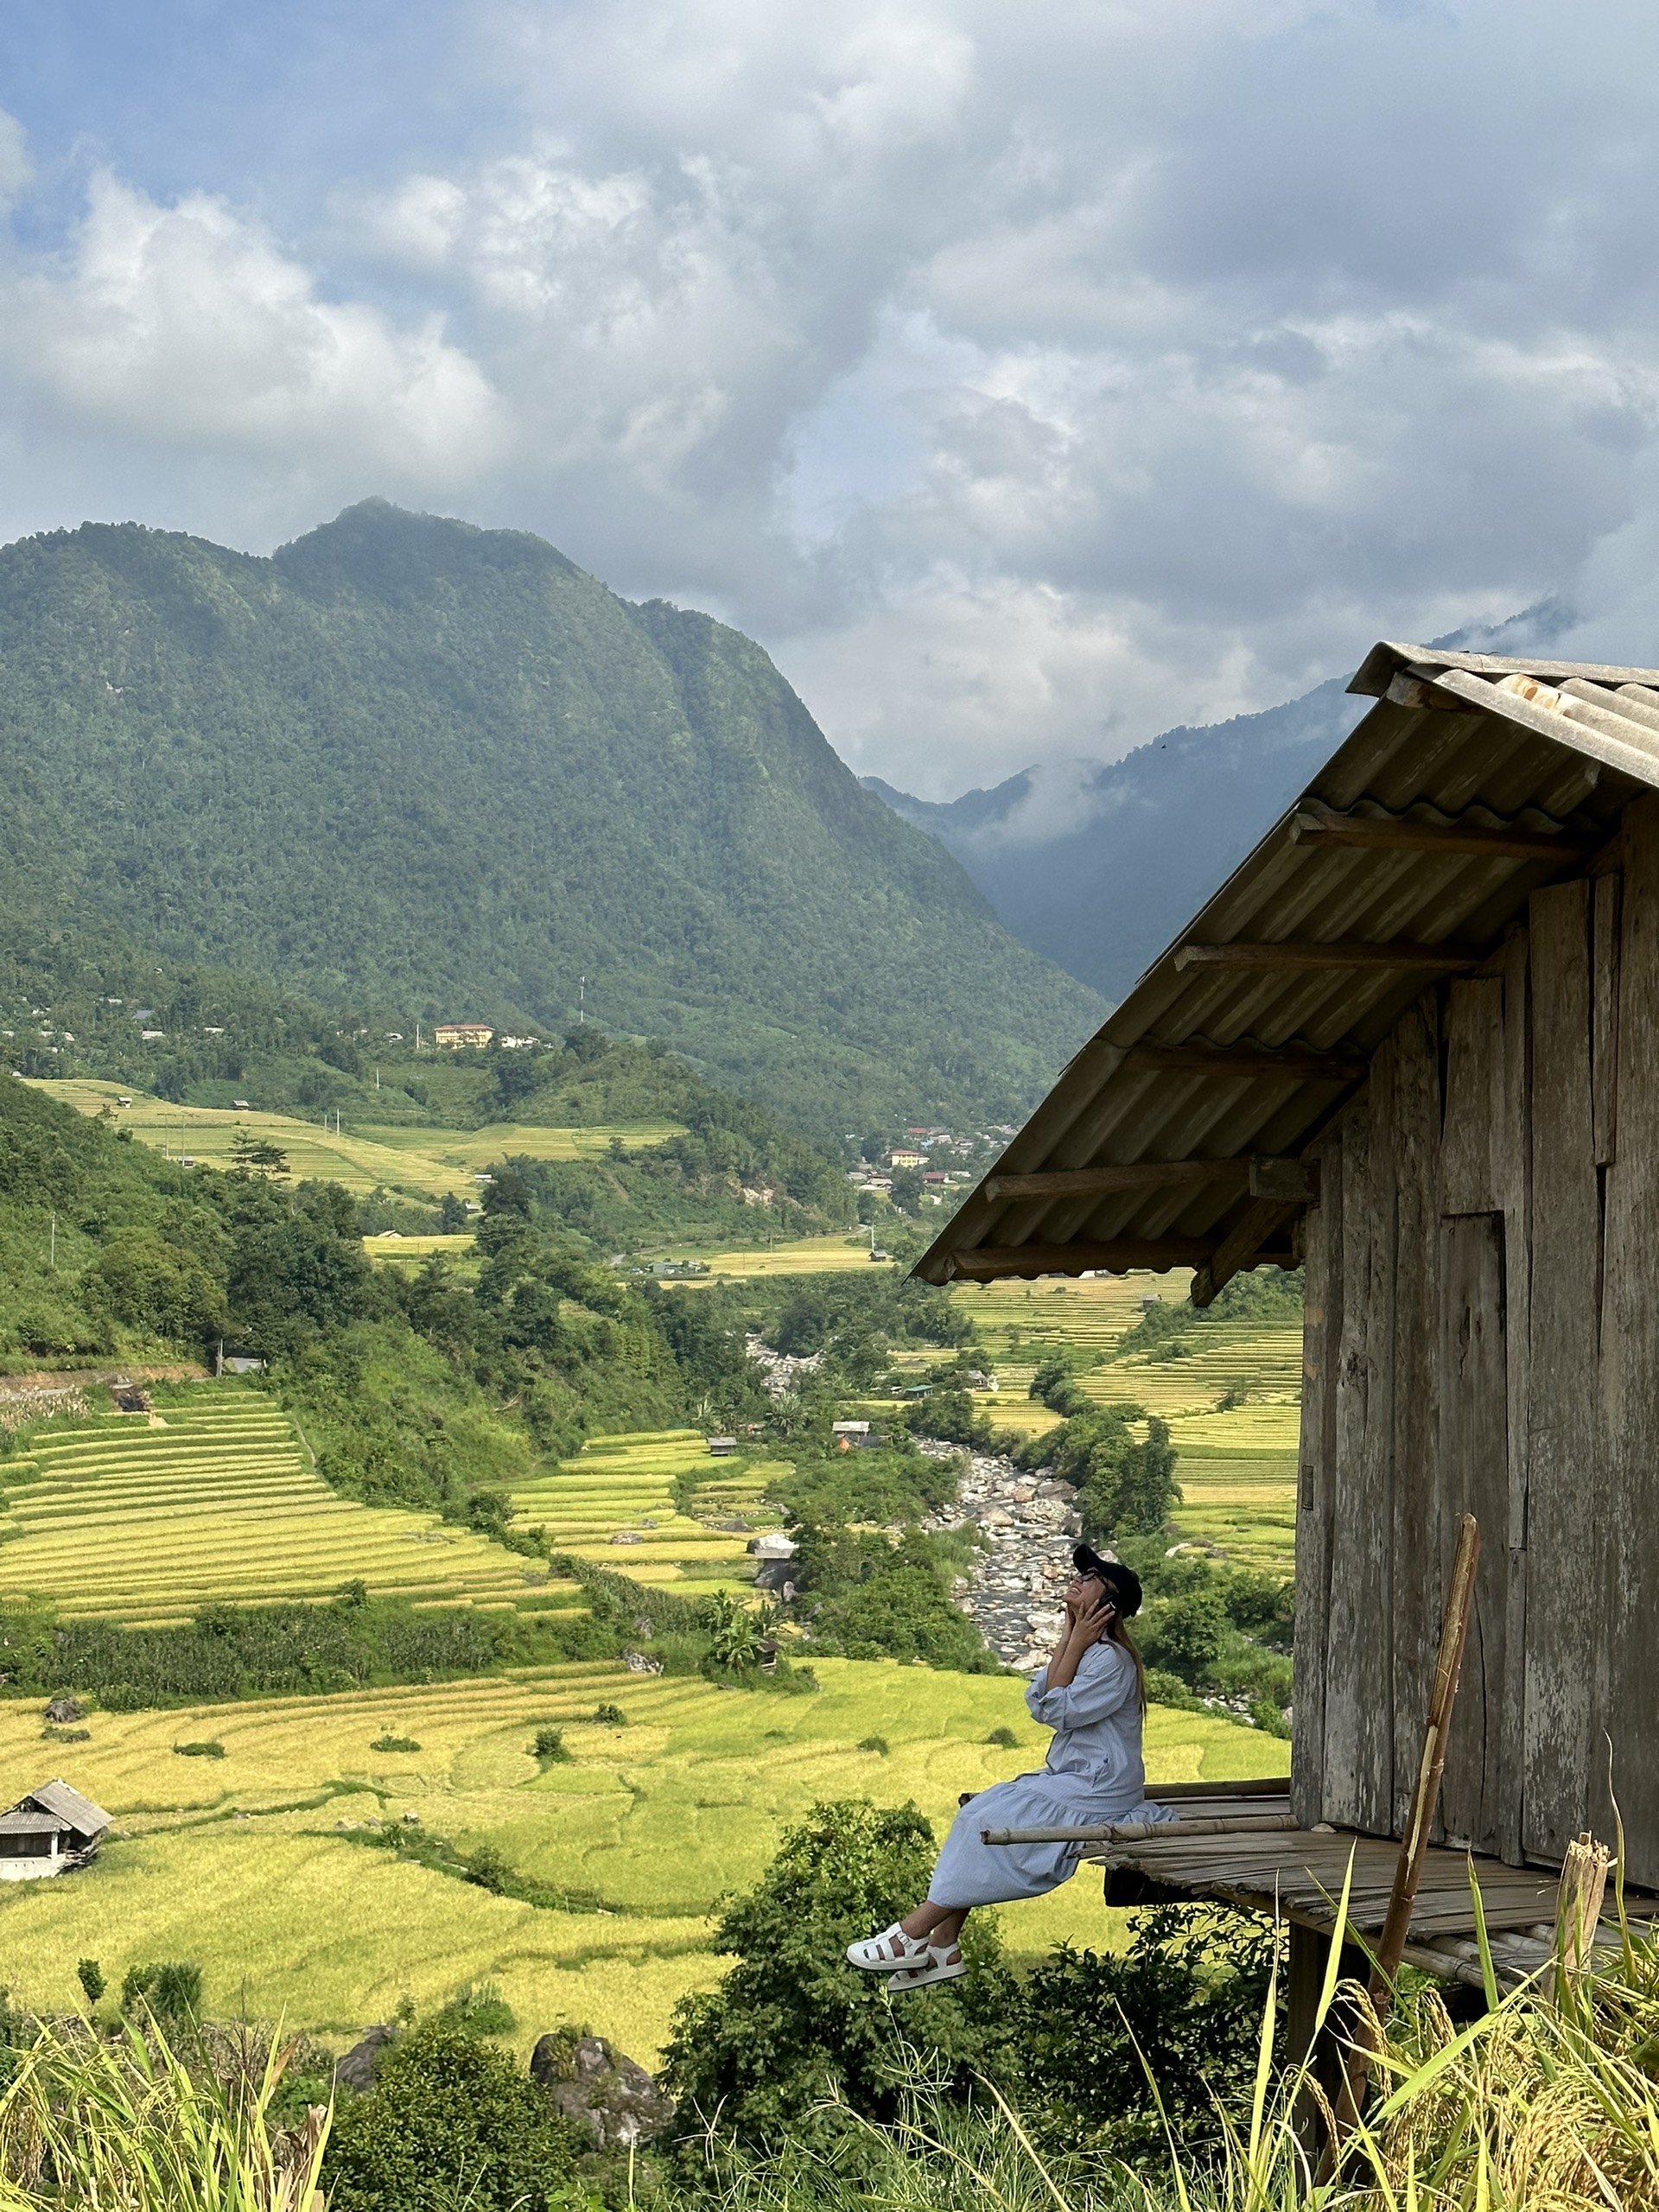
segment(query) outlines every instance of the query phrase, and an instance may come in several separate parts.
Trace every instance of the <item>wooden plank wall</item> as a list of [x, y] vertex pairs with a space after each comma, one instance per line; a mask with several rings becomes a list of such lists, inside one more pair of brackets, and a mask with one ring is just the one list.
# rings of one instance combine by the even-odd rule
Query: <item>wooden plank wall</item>
[[1369, 1084], [1321, 1141], [1322, 1203], [1307, 1216], [1308, 1311], [1300, 1499], [1293, 1799], [1299, 1817], [1398, 1834], [1419, 1755], [1428, 1679], [1458, 1514], [1474, 1510], [1484, 1532], [1477, 1605], [1443, 1789], [1442, 1834], [1480, 1851], [1554, 1860], [1585, 1826], [1611, 1837], [1607, 1749], [1627, 1826], [1630, 1878], [1659, 1885], [1659, 1751], [1649, 1720], [1659, 1643], [1659, 794], [1626, 814], [1623, 872], [1546, 888], [1483, 974], [1426, 992], [1376, 1054]]

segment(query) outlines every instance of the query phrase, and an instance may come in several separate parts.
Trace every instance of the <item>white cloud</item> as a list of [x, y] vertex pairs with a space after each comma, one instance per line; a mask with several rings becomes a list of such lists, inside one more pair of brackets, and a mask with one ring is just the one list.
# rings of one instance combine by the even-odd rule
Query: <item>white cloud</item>
[[319, 178], [287, 244], [226, 197], [165, 195], [105, 175], [59, 257], [13, 254], [0, 353], [42, 430], [23, 459], [32, 520], [86, 483], [168, 483], [168, 518], [264, 543], [370, 489], [543, 531], [620, 588], [709, 605], [770, 644], [849, 758], [936, 796], [1046, 760], [1111, 754], [1162, 727], [1268, 704], [1352, 661], [1376, 633], [1432, 633], [1565, 589], [1594, 625], [1640, 628], [1659, 518], [1659, 154], [1646, 99], [1659, 22], [1635, 0], [1589, 0], [1566, 32], [1554, 0], [1053, 0], [1040, 10], [958, 0], [470, 0], [467, 68], [444, 93], [472, 125], [365, 149], [362, 175]]
[[194, 194], [166, 207], [107, 175], [93, 179], [85, 219], [61, 264], [13, 267], [4, 288], [0, 356], [61, 417], [94, 431], [195, 450], [241, 453], [257, 464], [284, 457], [313, 477], [330, 462], [388, 474], [399, 484], [458, 486], [472, 483], [500, 452], [502, 429], [486, 376], [446, 338], [435, 312], [401, 328], [375, 307], [322, 298], [314, 274], [220, 200]]
[[27, 136], [21, 124], [11, 115], [0, 110], [0, 213], [5, 213], [21, 198], [33, 177], [33, 167], [29, 158]]

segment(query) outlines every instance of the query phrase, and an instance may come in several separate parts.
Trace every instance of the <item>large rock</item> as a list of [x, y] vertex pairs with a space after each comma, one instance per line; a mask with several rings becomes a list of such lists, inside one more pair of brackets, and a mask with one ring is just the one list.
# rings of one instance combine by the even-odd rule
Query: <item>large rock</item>
[[530, 2062], [530, 2072], [560, 2111], [586, 2129], [599, 2149], [634, 2147], [662, 2133], [676, 2117], [673, 2102], [652, 2075], [634, 2060], [616, 2052], [604, 2037], [555, 2033], [540, 2037]]
[[391, 2024], [380, 2024], [369, 2028], [360, 2041], [336, 2061], [334, 2069], [335, 2082], [361, 2094], [372, 2089], [379, 2060], [385, 2049], [395, 2040], [396, 2031]]
[[85, 1708], [81, 1701], [73, 1696], [55, 1696], [44, 1707], [44, 1719], [49, 1725], [66, 1725], [78, 1721], [84, 1717]]

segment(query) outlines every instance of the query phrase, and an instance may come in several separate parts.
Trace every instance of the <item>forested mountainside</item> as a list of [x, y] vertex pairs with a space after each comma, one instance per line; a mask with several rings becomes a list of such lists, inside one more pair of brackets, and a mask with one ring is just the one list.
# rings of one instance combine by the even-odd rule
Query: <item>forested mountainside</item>
[[858, 786], [760, 646], [702, 614], [626, 602], [537, 537], [407, 513], [371, 500], [264, 560], [132, 524], [48, 533], [0, 550], [0, 766], [10, 798], [0, 828], [0, 901], [45, 922], [117, 925], [165, 957], [213, 961], [336, 1001], [349, 997], [424, 1016], [564, 1023], [579, 1001], [608, 1029], [662, 1038], [738, 1089], [823, 1135], [886, 1121], [1017, 1118], [1102, 1013], [1096, 995], [1011, 938], [957, 861]]
[[[863, 786], [958, 858], [1004, 922], [1027, 944], [1116, 1002], [1272, 825], [1370, 707], [1369, 699], [1348, 696], [1342, 676], [1283, 704], [1212, 726], [1173, 728], [1109, 765], [1083, 760], [1043, 764], [948, 803], [919, 800], [872, 776]], [[1566, 603], [1547, 598], [1498, 624], [1473, 626], [1428, 642], [1457, 650], [1514, 654], [1548, 645], [1577, 620]]]

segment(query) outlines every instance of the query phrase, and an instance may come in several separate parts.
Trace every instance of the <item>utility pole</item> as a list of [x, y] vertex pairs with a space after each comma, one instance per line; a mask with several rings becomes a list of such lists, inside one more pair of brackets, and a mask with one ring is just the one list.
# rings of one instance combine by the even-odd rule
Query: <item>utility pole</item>
[[50, 1214], [50, 1227], [49, 1266], [52, 1271], [55, 1271], [55, 1211]]
[[579, 1026], [585, 1024], [585, 975], [579, 978]]

